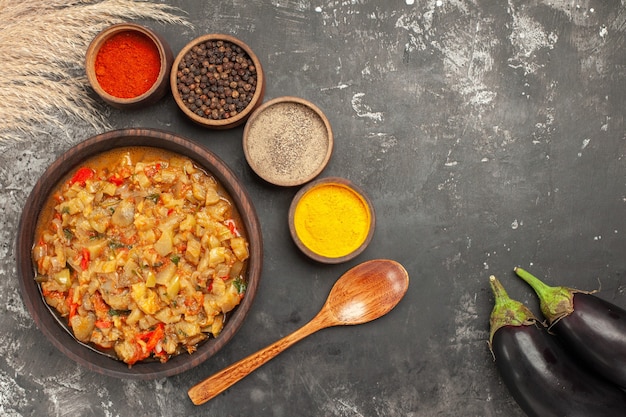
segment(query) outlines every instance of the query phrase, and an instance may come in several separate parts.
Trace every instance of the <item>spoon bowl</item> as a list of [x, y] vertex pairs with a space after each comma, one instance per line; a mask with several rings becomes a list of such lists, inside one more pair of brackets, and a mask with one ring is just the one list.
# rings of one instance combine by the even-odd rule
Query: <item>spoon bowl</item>
[[332, 312], [337, 322], [333, 325], [354, 325], [369, 322], [386, 314], [394, 308], [408, 289], [408, 273], [398, 262], [387, 260], [374, 260], [358, 265], [345, 273], [332, 288], [324, 308]]
[[325, 303], [317, 315], [304, 326], [265, 348], [237, 362], [197, 384], [187, 392], [194, 405], [203, 404], [236, 383], [292, 345], [315, 332], [324, 328], [335, 326], [361, 324], [380, 318], [389, 312], [397, 305], [407, 292], [409, 283], [408, 273], [402, 265], [395, 261], [383, 259], [366, 261], [354, 267], [342, 275], [333, 286]]

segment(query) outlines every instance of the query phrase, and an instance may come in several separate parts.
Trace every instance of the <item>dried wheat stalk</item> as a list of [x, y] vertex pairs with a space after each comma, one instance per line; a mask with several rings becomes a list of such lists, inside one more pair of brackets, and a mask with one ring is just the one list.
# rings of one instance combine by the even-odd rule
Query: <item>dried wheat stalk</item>
[[191, 25], [180, 14], [180, 10], [170, 6], [143, 1], [121, 0], [73, 0], [0, 0], [0, 141], [12, 139], [18, 140], [38, 131], [43, 126], [50, 124], [60, 126], [69, 119], [81, 121], [97, 128], [108, 127], [97, 102], [91, 98], [84, 68], [84, 55], [89, 43], [97, 33], [109, 25], [135, 19], [149, 19], [170, 24]]

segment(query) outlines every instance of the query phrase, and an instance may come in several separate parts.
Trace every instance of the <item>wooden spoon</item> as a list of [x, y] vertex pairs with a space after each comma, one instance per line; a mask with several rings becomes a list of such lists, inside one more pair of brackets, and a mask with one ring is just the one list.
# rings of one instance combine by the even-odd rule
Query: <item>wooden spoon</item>
[[362, 324], [376, 319], [386, 314], [396, 306], [406, 293], [409, 283], [409, 276], [404, 267], [395, 261], [380, 259], [365, 262], [354, 267], [343, 274], [333, 287], [322, 309], [312, 320], [296, 331], [261, 350], [235, 363], [192, 387], [187, 393], [195, 405], [200, 405], [213, 398], [273, 358], [286, 349], [307, 336], [321, 329], [333, 326]]

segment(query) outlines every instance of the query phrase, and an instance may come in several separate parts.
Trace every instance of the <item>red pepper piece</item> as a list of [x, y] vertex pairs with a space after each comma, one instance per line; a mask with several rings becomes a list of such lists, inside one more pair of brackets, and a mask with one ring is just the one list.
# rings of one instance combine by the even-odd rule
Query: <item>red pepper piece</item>
[[101, 292], [96, 291], [94, 294], [93, 299], [93, 303], [97, 317], [101, 318], [106, 317], [108, 317], [109, 312], [111, 308], [106, 304], [100, 293]]
[[78, 304], [73, 302], [73, 295], [74, 291], [73, 288], [70, 288], [67, 295], [66, 302], [69, 307], [69, 318], [70, 322], [73, 317], [77, 314]]
[[73, 185], [74, 183], [78, 183], [82, 186], [85, 186], [86, 181], [94, 177], [95, 171], [90, 168], [86, 167], [80, 167], [76, 172], [73, 177], [69, 181], [69, 185]]
[[239, 236], [239, 232], [233, 219], [227, 219], [225, 222], [231, 233], [236, 236]]
[[119, 174], [115, 174], [109, 178], [108, 181], [118, 186], [122, 184], [123, 184], [124, 180]]
[[80, 264], [82, 270], [86, 270], [88, 268], [90, 260], [90, 253], [88, 249], [84, 248], [83, 247], [81, 254], [82, 258]]
[[146, 350], [149, 352], [155, 351], [154, 350], [159, 341], [163, 340], [164, 334], [164, 324], [160, 322], [154, 330], [138, 334], [136, 337], [140, 340], [146, 342]]
[[110, 328], [112, 325], [112, 321], [103, 319], [102, 319], [95, 321], [95, 326], [100, 329]]
[[160, 171], [162, 167], [160, 163], [155, 163], [157, 164], [146, 166], [144, 169], [144, 173], [145, 173], [147, 177], [152, 177], [158, 173], [158, 171]]

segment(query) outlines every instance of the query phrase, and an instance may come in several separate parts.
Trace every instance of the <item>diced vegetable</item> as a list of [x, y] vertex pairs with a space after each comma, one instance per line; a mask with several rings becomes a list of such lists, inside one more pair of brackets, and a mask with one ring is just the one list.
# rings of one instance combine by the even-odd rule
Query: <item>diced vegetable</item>
[[131, 296], [133, 300], [142, 311], [146, 314], [150, 315], [156, 313], [159, 309], [159, 300], [157, 294], [153, 290], [146, 287], [145, 283], [138, 283], [132, 285], [132, 289]]
[[71, 281], [70, 272], [71, 271], [67, 268], [64, 269], [58, 272], [53, 275], [54, 280], [63, 288], [68, 291], [72, 284]]
[[182, 231], [190, 231], [194, 229], [196, 225], [196, 223], [195, 216], [191, 214], [188, 214], [182, 222], [180, 223], [179, 228]]
[[209, 254], [209, 266], [214, 267], [222, 263], [226, 262], [228, 255], [226, 248], [220, 246], [215, 248], [210, 249]]
[[163, 269], [156, 274], [155, 280], [157, 284], [162, 285], [167, 285], [171, 281], [174, 276], [176, 272], [177, 266], [173, 263], [169, 263], [171, 264], [166, 265]]
[[201, 254], [202, 247], [200, 241], [191, 236], [187, 242], [187, 246], [185, 254], [185, 258], [194, 265], [198, 264]]
[[195, 183], [192, 185], [192, 193], [195, 198], [199, 201], [200, 201], [204, 202], [206, 198], [206, 190], [201, 184]]
[[84, 248], [88, 253], [88, 259], [95, 259], [99, 257], [110, 242], [105, 239], [95, 239], [89, 241], [85, 243]]
[[103, 194], [107, 194], [105, 195], [111, 196], [115, 195], [116, 190], [118, 185], [122, 185], [123, 181], [122, 179], [119, 183], [111, 181], [111, 179], [109, 179], [110, 183], [105, 183], [102, 190]]
[[249, 255], [247, 241], [242, 237], [231, 238], [230, 242], [231, 248], [236, 257], [241, 261], [247, 259]]
[[165, 257], [166, 256], [173, 251], [173, 229], [165, 229], [157, 241], [155, 242], [154, 247], [155, 251], [160, 255]]
[[143, 315], [142, 311], [138, 308], [134, 308], [131, 312], [126, 319], [126, 324], [131, 326], [136, 324], [142, 317]]
[[170, 281], [167, 286], [167, 296], [168, 296], [170, 300], [174, 300], [178, 294], [180, 289], [181, 284], [180, 283], [180, 279], [178, 275], [175, 275]]
[[81, 341], [85, 342], [89, 341], [92, 332], [96, 324], [96, 318], [93, 313], [89, 313], [83, 316], [79, 315], [74, 315], [70, 320], [70, 325], [77, 339]]
[[146, 279], [145, 284], [146, 282], [146, 287], [150, 288], [154, 288], [156, 285], [156, 274], [152, 271], [148, 271], [146, 274]]
[[120, 202], [112, 216], [111, 221], [114, 225], [123, 227], [131, 225], [133, 223], [135, 210], [135, 206], [133, 201], [129, 199]]
[[151, 186], [151, 181], [144, 173], [140, 172], [136, 174], [134, 178], [138, 185], [143, 188], [147, 188]]

